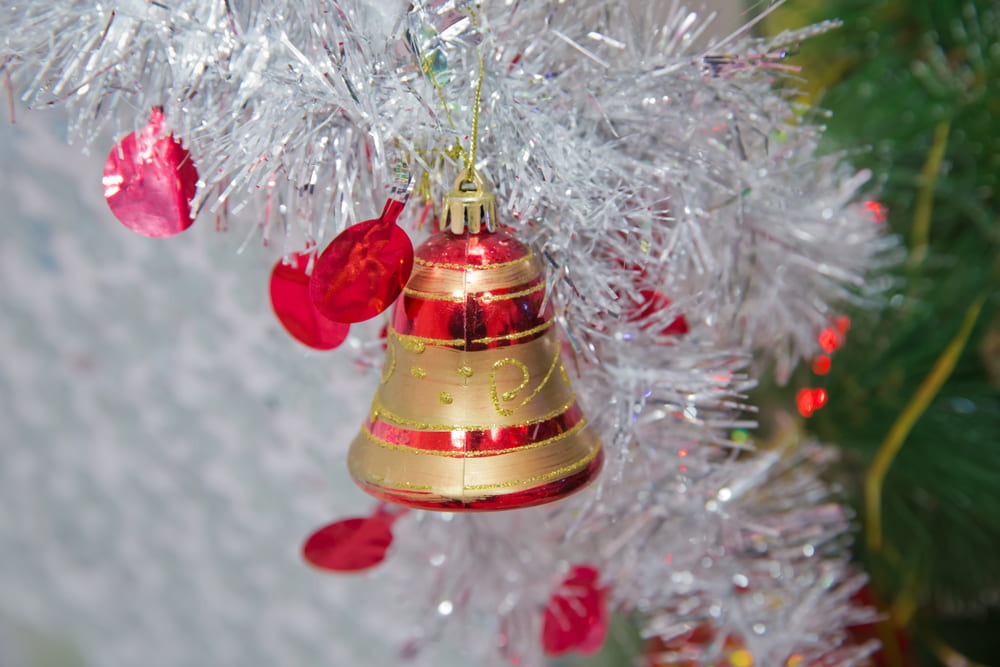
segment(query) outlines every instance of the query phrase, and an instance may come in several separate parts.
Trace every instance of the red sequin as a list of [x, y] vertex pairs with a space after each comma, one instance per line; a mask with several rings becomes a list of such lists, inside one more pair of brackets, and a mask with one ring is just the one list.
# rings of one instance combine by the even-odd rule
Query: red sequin
[[306, 272], [311, 253], [297, 253], [290, 256], [288, 262], [280, 261], [274, 265], [270, 281], [270, 295], [272, 307], [277, 318], [283, 326], [295, 339], [309, 347], [321, 350], [328, 350], [338, 347], [346, 338], [351, 325], [331, 321], [322, 315], [314, 305], [309, 295], [309, 276]]
[[813, 360], [812, 369], [815, 374], [820, 375], [824, 375], [828, 373], [831, 367], [831, 361], [829, 356], [825, 355], [819, 355]]
[[412, 272], [414, 254], [412, 244], [406, 233], [395, 223], [404, 204], [390, 198], [379, 218], [356, 224], [344, 230], [332, 241], [318, 258], [309, 286], [310, 294], [315, 305], [324, 316], [336, 322], [353, 323], [372, 318], [389, 308], [402, 291]]
[[827, 328], [823, 329], [818, 338], [818, 342], [822, 350], [829, 354], [835, 351], [840, 347], [842, 340], [841, 335], [833, 328]]
[[813, 399], [815, 404], [815, 408], [818, 409], [822, 407], [827, 403], [828, 395], [825, 389], [820, 388], [813, 391]]
[[812, 390], [807, 388], [808, 389], [803, 389], [798, 392], [796, 401], [799, 412], [805, 417], [811, 417], [816, 407], [814, 395]]
[[609, 616], [607, 601], [608, 588], [599, 587], [599, 572], [591, 566], [575, 566], [550, 598], [543, 618], [542, 642], [545, 653], [551, 656], [561, 655], [573, 651], [586, 655], [596, 654], [600, 649], [607, 635]]
[[303, 546], [302, 553], [304, 559], [317, 568], [340, 572], [352, 572], [368, 569], [382, 562], [393, 539], [391, 528], [395, 520], [400, 515], [386, 512], [380, 506], [372, 516], [347, 519], [330, 524], [322, 528], [309, 537]]
[[172, 135], [165, 124], [162, 109], [154, 108], [145, 127], [124, 137], [108, 154], [103, 173], [104, 195], [112, 213], [119, 221], [134, 232], [151, 237], [170, 237], [191, 227], [191, 203], [197, 190], [198, 174], [190, 155]]
[[826, 390], [821, 388], [815, 389], [806, 388], [799, 391], [797, 398], [797, 404], [800, 414], [808, 418], [812, 416], [815, 411], [823, 407], [826, 403], [828, 399], [828, 394]]
[[879, 202], [872, 200], [864, 202], [864, 210], [872, 215], [873, 220], [879, 223], [884, 222], [887, 218], [888, 212], [888, 208]]

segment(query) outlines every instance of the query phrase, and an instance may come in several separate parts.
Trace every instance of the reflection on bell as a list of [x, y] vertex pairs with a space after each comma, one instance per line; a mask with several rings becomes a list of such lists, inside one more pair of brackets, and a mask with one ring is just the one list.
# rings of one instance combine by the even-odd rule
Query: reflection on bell
[[[531, 251], [505, 231], [495, 229], [494, 199], [477, 174], [461, 176], [454, 192], [446, 199], [442, 230], [417, 249], [414, 272], [392, 314], [382, 378], [369, 415], [350, 449], [348, 460], [351, 475], [364, 490], [381, 499], [413, 507], [435, 510], [502, 510], [536, 505], [559, 499], [582, 487], [596, 476], [602, 463], [601, 443], [584, 418], [560, 358], [561, 345], [553, 329], [551, 308], [541, 308], [546, 288], [541, 263]], [[459, 214], [477, 231], [461, 228]]]

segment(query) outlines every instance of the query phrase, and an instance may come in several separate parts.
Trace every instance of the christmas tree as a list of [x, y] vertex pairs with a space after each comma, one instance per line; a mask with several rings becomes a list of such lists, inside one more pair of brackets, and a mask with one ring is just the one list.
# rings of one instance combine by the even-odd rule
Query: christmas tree
[[[995, 482], [1000, 472], [1000, 452], [994, 437], [1000, 430], [1000, 397], [997, 378], [1000, 277], [997, 188], [1000, 135], [996, 113], [1000, 64], [996, 50], [1000, 27], [995, 2], [858, 2], [831, 0], [821, 12], [843, 19], [843, 27], [803, 44], [800, 61], [813, 75], [799, 90], [828, 110], [827, 148], [857, 147], [851, 162], [880, 174], [879, 211], [908, 248], [907, 259], [894, 271], [888, 306], [875, 317], [861, 316], [863, 339], [846, 338], [833, 356], [828, 376], [801, 379], [827, 388], [831, 399], [810, 421], [808, 429], [849, 452], [847, 474], [863, 524], [863, 545], [859, 550], [887, 618], [881, 626], [888, 664], [994, 664], [1000, 654], [992, 628], [997, 627], [998, 582], [996, 566], [1000, 561], [1000, 501]], [[772, 28], [820, 16], [807, 3], [789, 2]]]
[[[764, 376], [787, 382], [799, 362], [817, 357], [824, 331], [843, 336], [849, 310], [856, 330], [892, 291], [885, 272], [901, 256], [876, 207], [863, 196], [873, 171], [850, 166], [843, 152], [822, 149], [823, 123], [779, 83], [799, 71], [789, 55], [833, 26], [823, 23], [759, 39], [751, 34], [775, 9], [760, 6], [738, 30], [709, 38], [710, 15], [674, 3], [635, 10], [624, 3], [500, 2], [260, 2], [243, 5], [221, 1], [107, 5], [72, 2], [23, 2], [4, 14], [1, 62], [11, 88], [29, 107], [66, 106], [73, 136], [108, 153], [103, 190], [114, 217], [145, 236], [172, 236], [207, 220], [238, 238], [272, 276], [271, 293], [279, 321], [300, 341], [351, 358], [344, 391], [377, 396], [371, 412], [349, 415], [381, 452], [411, 451], [397, 426], [435, 443], [419, 450], [431, 464], [384, 476], [352, 452], [351, 475], [381, 499], [408, 501], [423, 492], [444, 503], [448, 484], [463, 489], [448, 507], [497, 509], [513, 487], [545, 501], [554, 486], [597, 479], [573, 497], [536, 507], [484, 513], [408, 512], [372, 502], [296, 514], [287, 496], [321, 489], [259, 486], [282, 462], [267, 434], [295, 413], [286, 396], [244, 395], [262, 408], [240, 425], [241, 444], [225, 436], [232, 424], [182, 432], [177, 449], [155, 454], [143, 447], [60, 468], [60, 486], [113, 489], [110, 513], [128, 517], [121, 552], [108, 547], [136, 589], [143, 632], [114, 642], [84, 641], [100, 664], [247, 664], [318, 664], [331, 651], [320, 594], [294, 596], [291, 614], [270, 620], [240, 588], [268, 593], [308, 581], [319, 592], [345, 584], [309, 570], [277, 580], [268, 572], [299, 545], [278, 544], [254, 517], [276, 503], [294, 523], [342, 518], [306, 543], [305, 559], [328, 570], [377, 569], [362, 589], [389, 639], [408, 634], [394, 658], [437, 664], [458, 645], [476, 662], [538, 664], [548, 656], [600, 651], [614, 611], [634, 621], [656, 665], [864, 665], [876, 642], [848, 635], [849, 627], [875, 618], [856, 598], [866, 579], [849, 557], [849, 516], [821, 477], [838, 453], [793, 429], [794, 436], [756, 441], [753, 427], [778, 411], [749, 393]], [[436, 369], [399, 361], [443, 344], [441, 337], [400, 328], [417, 299], [478, 306], [508, 299], [518, 312], [481, 317], [482, 337], [461, 330], [460, 345], [507, 350], [482, 388], [493, 422], [455, 416], [452, 429], [384, 404], [391, 398], [443, 415], [463, 403], [453, 391], [414, 389]], [[420, 271], [455, 270], [455, 261], [410, 254], [403, 231], [436, 244], [451, 231], [432, 232], [439, 214], [445, 223], [485, 221], [482, 239], [513, 235], [527, 250], [471, 267], [469, 244], [463, 252], [464, 283], [447, 294], [419, 286]], [[509, 432], [547, 432], [506, 448], [512, 456], [586, 437], [585, 453], [566, 464], [539, 457], [513, 481], [491, 482], [488, 497], [470, 497], [467, 479], [436, 485], [418, 477], [429, 469], [483, 469], [467, 433], [508, 446]], [[231, 405], [195, 383], [173, 411], [116, 395], [108, 429], [191, 424], [193, 412], [224, 412]], [[145, 460], [197, 475], [187, 493], [223, 499], [235, 521], [203, 541], [186, 537], [213, 509], [197, 502], [146, 532], [134, 507], [168, 507], [180, 493], [174, 477], [159, 478]], [[148, 604], [185, 576], [226, 599], [199, 623], [182, 602]], [[111, 620], [134, 608], [113, 597], [99, 601], [83, 579], [69, 606]], [[329, 419], [329, 404], [313, 374], [296, 379], [307, 425]], [[303, 461], [315, 479], [347, 449], [306, 435]], [[268, 357], [298, 343], [237, 331], [230, 346]], [[517, 265], [531, 256], [535, 269], [476, 292], [468, 276]], [[148, 285], [138, 284], [125, 298], [152, 300], [171, 253], [157, 250]], [[12, 397], [11, 423], [30, 443], [38, 412]], [[552, 364], [538, 372], [519, 352], [521, 339], [545, 341]], [[40, 466], [19, 449], [25, 463], [10, 467], [10, 488], [28, 489]], [[505, 422], [538, 396], [554, 402], [561, 411]], [[212, 458], [216, 440], [221, 452], [239, 453], [250, 467], [231, 472]], [[194, 280], [189, 290], [214, 323], [229, 306], [205, 300]], [[375, 287], [337, 286], [364, 266]], [[396, 316], [355, 323], [384, 309], [402, 291]], [[226, 563], [245, 563], [252, 552], [262, 555], [235, 581]], [[307, 280], [310, 300], [289, 307], [290, 295]], [[407, 385], [388, 398], [381, 388], [402, 375]], [[456, 366], [464, 380], [485, 376], [476, 365]], [[466, 443], [460, 452], [428, 449], [445, 441]], [[375, 307], [346, 314], [345, 301]], [[85, 525], [105, 526], [101, 513]]]

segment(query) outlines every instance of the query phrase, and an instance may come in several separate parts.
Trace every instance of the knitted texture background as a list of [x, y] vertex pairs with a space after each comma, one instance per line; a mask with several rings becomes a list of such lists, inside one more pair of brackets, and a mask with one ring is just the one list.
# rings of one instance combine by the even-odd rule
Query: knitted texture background
[[299, 544], [310, 531], [331, 519], [369, 512], [372, 502], [351, 484], [342, 459], [373, 394], [376, 377], [356, 373], [349, 350], [318, 354], [298, 345], [280, 329], [268, 305], [267, 268], [278, 256], [254, 241], [240, 254], [237, 234], [217, 234], [211, 214], [202, 216], [187, 234], [156, 241], [129, 232], [111, 216], [102, 197], [101, 172], [107, 144], [97, 141], [91, 157], [62, 142], [65, 118], [19, 110], [16, 125], [0, 122], [0, 312], [0, 586], [0, 666], [49, 665], [136, 667], [392, 664], [392, 644], [401, 634], [381, 611], [363, 603], [373, 584], [363, 578], [338, 578], [312, 571], [299, 560]]

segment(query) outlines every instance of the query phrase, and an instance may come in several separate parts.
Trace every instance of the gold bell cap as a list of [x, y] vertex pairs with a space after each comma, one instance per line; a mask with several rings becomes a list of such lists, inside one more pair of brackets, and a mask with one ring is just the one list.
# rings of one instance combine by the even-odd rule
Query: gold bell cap
[[496, 231], [497, 219], [495, 194], [480, 173], [473, 168], [462, 170], [454, 184], [453, 190], [445, 196], [442, 206], [442, 214], [440, 218], [440, 227], [442, 231], [449, 228], [454, 235], [461, 235], [466, 227], [474, 234], [479, 233], [484, 225], [489, 232]]

